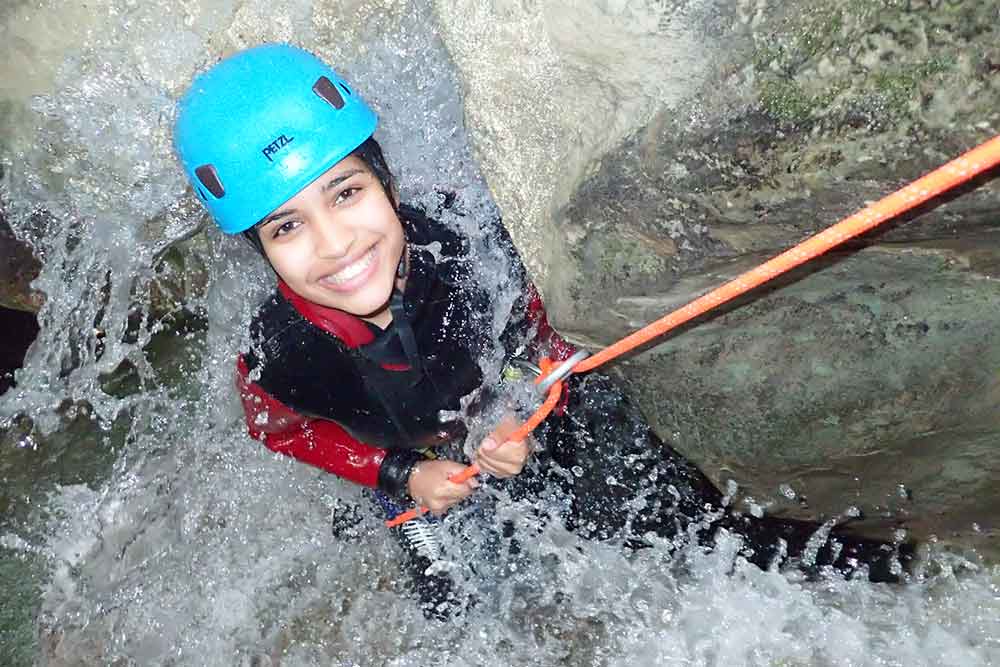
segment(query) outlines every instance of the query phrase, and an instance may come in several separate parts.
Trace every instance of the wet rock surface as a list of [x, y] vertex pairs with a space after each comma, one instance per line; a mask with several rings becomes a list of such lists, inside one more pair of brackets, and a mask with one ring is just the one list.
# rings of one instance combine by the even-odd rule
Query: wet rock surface
[[1, 210], [0, 212], [0, 256], [3, 260], [0, 264], [0, 307], [31, 312], [37, 312], [44, 300], [44, 296], [31, 288], [30, 283], [38, 275], [40, 264], [33, 254], [29, 246], [16, 237], [7, 222]]
[[[998, 257], [967, 238], [960, 242], [879, 245], [829, 256], [803, 274], [630, 359], [619, 369], [631, 382], [656, 427], [713, 474], [717, 481], [736, 480], [758, 499], [780, 499], [779, 486], [787, 482], [809, 501], [781, 508], [832, 516], [855, 504], [874, 522], [904, 519], [923, 528], [923, 535], [948, 533], [957, 525], [970, 532], [976, 522], [985, 531], [1000, 500], [996, 484], [1000, 470], [994, 463], [1000, 422], [995, 407], [1000, 396], [1000, 343], [997, 326], [1000, 285], [993, 275]], [[631, 306], [649, 313], [658, 305], [651, 299]], [[901, 498], [899, 487], [913, 490]], [[973, 258], [987, 256], [982, 265]]]

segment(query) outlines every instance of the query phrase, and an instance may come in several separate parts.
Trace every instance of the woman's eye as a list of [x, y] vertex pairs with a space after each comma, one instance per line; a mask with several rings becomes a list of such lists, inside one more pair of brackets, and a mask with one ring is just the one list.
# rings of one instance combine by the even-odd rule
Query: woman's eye
[[361, 188], [357, 187], [348, 187], [338, 193], [335, 202], [338, 204], [354, 197], [357, 193], [361, 191]]
[[275, 238], [289, 233], [295, 229], [300, 223], [296, 220], [291, 220], [283, 223], [278, 226], [275, 230], [273, 236]]

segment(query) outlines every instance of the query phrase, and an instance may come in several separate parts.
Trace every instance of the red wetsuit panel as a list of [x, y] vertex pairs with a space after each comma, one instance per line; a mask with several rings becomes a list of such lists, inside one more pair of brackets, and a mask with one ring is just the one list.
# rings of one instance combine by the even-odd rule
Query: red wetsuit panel
[[[529, 300], [526, 315], [527, 319], [531, 325], [536, 327], [536, 335], [532, 348], [536, 351], [548, 348], [548, 354], [552, 360], [557, 362], [566, 360], [576, 352], [576, 348], [560, 336], [548, 322], [541, 296], [533, 284], [527, 283], [526, 288]], [[564, 388], [561, 399], [556, 405], [553, 411], [557, 416], [563, 416], [569, 399], [568, 389]]]
[[353, 482], [373, 488], [377, 486], [379, 469], [387, 451], [358, 441], [339, 425], [329, 420], [306, 418], [284, 405], [248, 379], [248, 369], [241, 356], [237, 364], [237, 386], [243, 405], [250, 436], [262, 441], [269, 449], [323, 469]]
[[526, 317], [529, 323], [536, 327], [536, 336], [533, 347], [540, 348], [548, 347], [550, 357], [555, 361], [563, 361], [576, 352], [576, 348], [562, 338], [549, 324], [541, 296], [533, 284], [527, 282], [526, 287], [528, 302]]

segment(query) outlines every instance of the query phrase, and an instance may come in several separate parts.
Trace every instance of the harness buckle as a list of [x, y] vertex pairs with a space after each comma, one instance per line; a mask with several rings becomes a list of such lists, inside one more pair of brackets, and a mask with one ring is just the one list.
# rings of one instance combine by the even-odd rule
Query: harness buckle
[[536, 378], [543, 374], [539, 366], [524, 358], [520, 357], [514, 357], [508, 362], [509, 366], [528, 373], [534, 378]]

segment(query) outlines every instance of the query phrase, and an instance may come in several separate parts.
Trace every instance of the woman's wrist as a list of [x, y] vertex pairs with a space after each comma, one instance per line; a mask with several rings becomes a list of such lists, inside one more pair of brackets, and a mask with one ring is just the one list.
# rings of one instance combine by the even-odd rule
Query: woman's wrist
[[377, 484], [377, 488], [392, 497], [407, 501], [410, 497], [410, 481], [412, 473], [419, 463], [425, 459], [420, 452], [413, 450], [389, 450], [380, 465]]
[[415, 493], [414, 484], [421, 465], [425, 461], [415, 461], [410, 467], [407, 479], [406, 490], [408, 496], [415, 501], [420, 502], [416, 500], [418, 495], [419, 494]]

